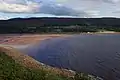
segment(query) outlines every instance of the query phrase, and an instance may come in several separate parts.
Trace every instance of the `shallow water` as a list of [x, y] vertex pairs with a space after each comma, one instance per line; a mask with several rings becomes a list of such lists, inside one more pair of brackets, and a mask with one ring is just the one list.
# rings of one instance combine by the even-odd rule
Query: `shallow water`
[[57, 67], [62, 68], [71, 69], [76, 71], [81, 72], [92, 74], [103, 78], [106, 80], [120, 80], [120, 34], [83, 34], [79, 35], [76, 35], [65, 38], [59, 38], [47, 40], [42, 41], [42, 43], [35, 44], [30, 46], [20, 50], [25, 53], [39, 61], [46, 64]]

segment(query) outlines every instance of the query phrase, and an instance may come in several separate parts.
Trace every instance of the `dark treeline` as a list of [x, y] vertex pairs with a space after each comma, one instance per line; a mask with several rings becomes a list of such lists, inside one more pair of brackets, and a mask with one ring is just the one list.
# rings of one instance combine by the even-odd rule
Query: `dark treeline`
[[47, 32], [45, 33], [50, 32], [94, 32], [107, 30], [111, 31], [115, 31], [119, 32], [120, 30], [120, 19], [118, 18], [54, 18], [56, 17], [50, 18], [45, 17], [41, 18], [17, 18], [6, 20], [0, 20], [0, 33], [42, 33]]

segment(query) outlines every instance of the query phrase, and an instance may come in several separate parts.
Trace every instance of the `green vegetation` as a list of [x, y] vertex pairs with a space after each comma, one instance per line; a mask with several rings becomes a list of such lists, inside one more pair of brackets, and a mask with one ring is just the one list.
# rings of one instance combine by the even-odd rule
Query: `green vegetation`
[[26, 28], [26, 26], [20, 27], [15, 27], [17, 26], [13, 27], [15, 26], [10, 27], [12, 26], [8, 27], [1, 27], [0, 31], [0, 35], [2, 33], [6, 34], [11, 33], [16, 33], [14, 34], [18, 33], [22, 33], [20, 34], [25, 33], [42, 33], [40, 34], [45, 33], [83, 33], [92, 32], [96, 32], [109, 31], [120, 32], [120, 27], [110, 26], [90, 26], [92, 25], [86, 26], [74, 25], [72, 26], [43, 26], [37, 27], [35, 26], [31, 27], [27, 26]]
[[0, 80], [70, 80], [68, 78], [58, 75], [52, 74], [54, 73], [49, 73], [45, 71], [41, 70], [35, 70], [37, 69], [32, 70], [34, 69], [29, 69], [20, 65], [20, 64], [15, 63], [15, 61], [10, 57], [3, 53], [0, 53]]
[[0, 34], [1, 34], [5, 33], [3, 34], [16, 33], [70, 33], [68, 32], [77, 33], [94, 32], [109, 31], [120, 32], [120, 19], [118, 18], [57, 18], [51, 17], [53, 18], [44, 17], [42, 18], [29, 18], [21, 19], [23, 18], [18, 18], [7, 20], [0, 20]]
[[76, 74], [74, 78], [69, 78], [64, 76], [53, 74], [55, 73], [50, 73], [41, 69], [37, 70], [38, 69], [30, 69], [23, 66], [15, 62], [15, 60], [14, 60], [10, 57], [8, 56], [4, 53], [0, 53], [0, 80], [97, 80], [92, 77], [88, 77], [88, 75], [80, 74]]

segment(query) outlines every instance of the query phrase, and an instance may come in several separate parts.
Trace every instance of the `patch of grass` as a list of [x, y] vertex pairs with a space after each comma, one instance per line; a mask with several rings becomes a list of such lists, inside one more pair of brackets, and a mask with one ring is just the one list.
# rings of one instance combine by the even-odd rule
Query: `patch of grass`
[[101, 78], [93, 76], [88, 74], [80, 73], [76, 73], [75, 78], [74, 76], [74, 80], [103, 80]]
[[41, 69], [40, 70], [34, 69], [30, 69], [20, 65], [20, 64], [15, 63], [15, 62], [12, 58], [8, 56], [4, 53], [0, 53], [0, 80], [70, 80], [66, 77], [61, 76], [59, 75], [55, 75], [57, 74], [47, 72]]

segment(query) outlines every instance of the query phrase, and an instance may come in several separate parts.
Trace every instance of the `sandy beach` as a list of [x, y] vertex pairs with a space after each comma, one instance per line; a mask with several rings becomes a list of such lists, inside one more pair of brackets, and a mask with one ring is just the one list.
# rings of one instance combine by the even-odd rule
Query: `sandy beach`
[[40, 34], [42, 35], [38, 34], [21, 34], [23, 35], [19, 34], [0, 34], [0, 44], [3, 45], [23, 45], [30, 44], [34, 43], [39, 42], [42, 40], [53, 38], [60, 37], [65, 37], [69, 35], [64, 34]]

